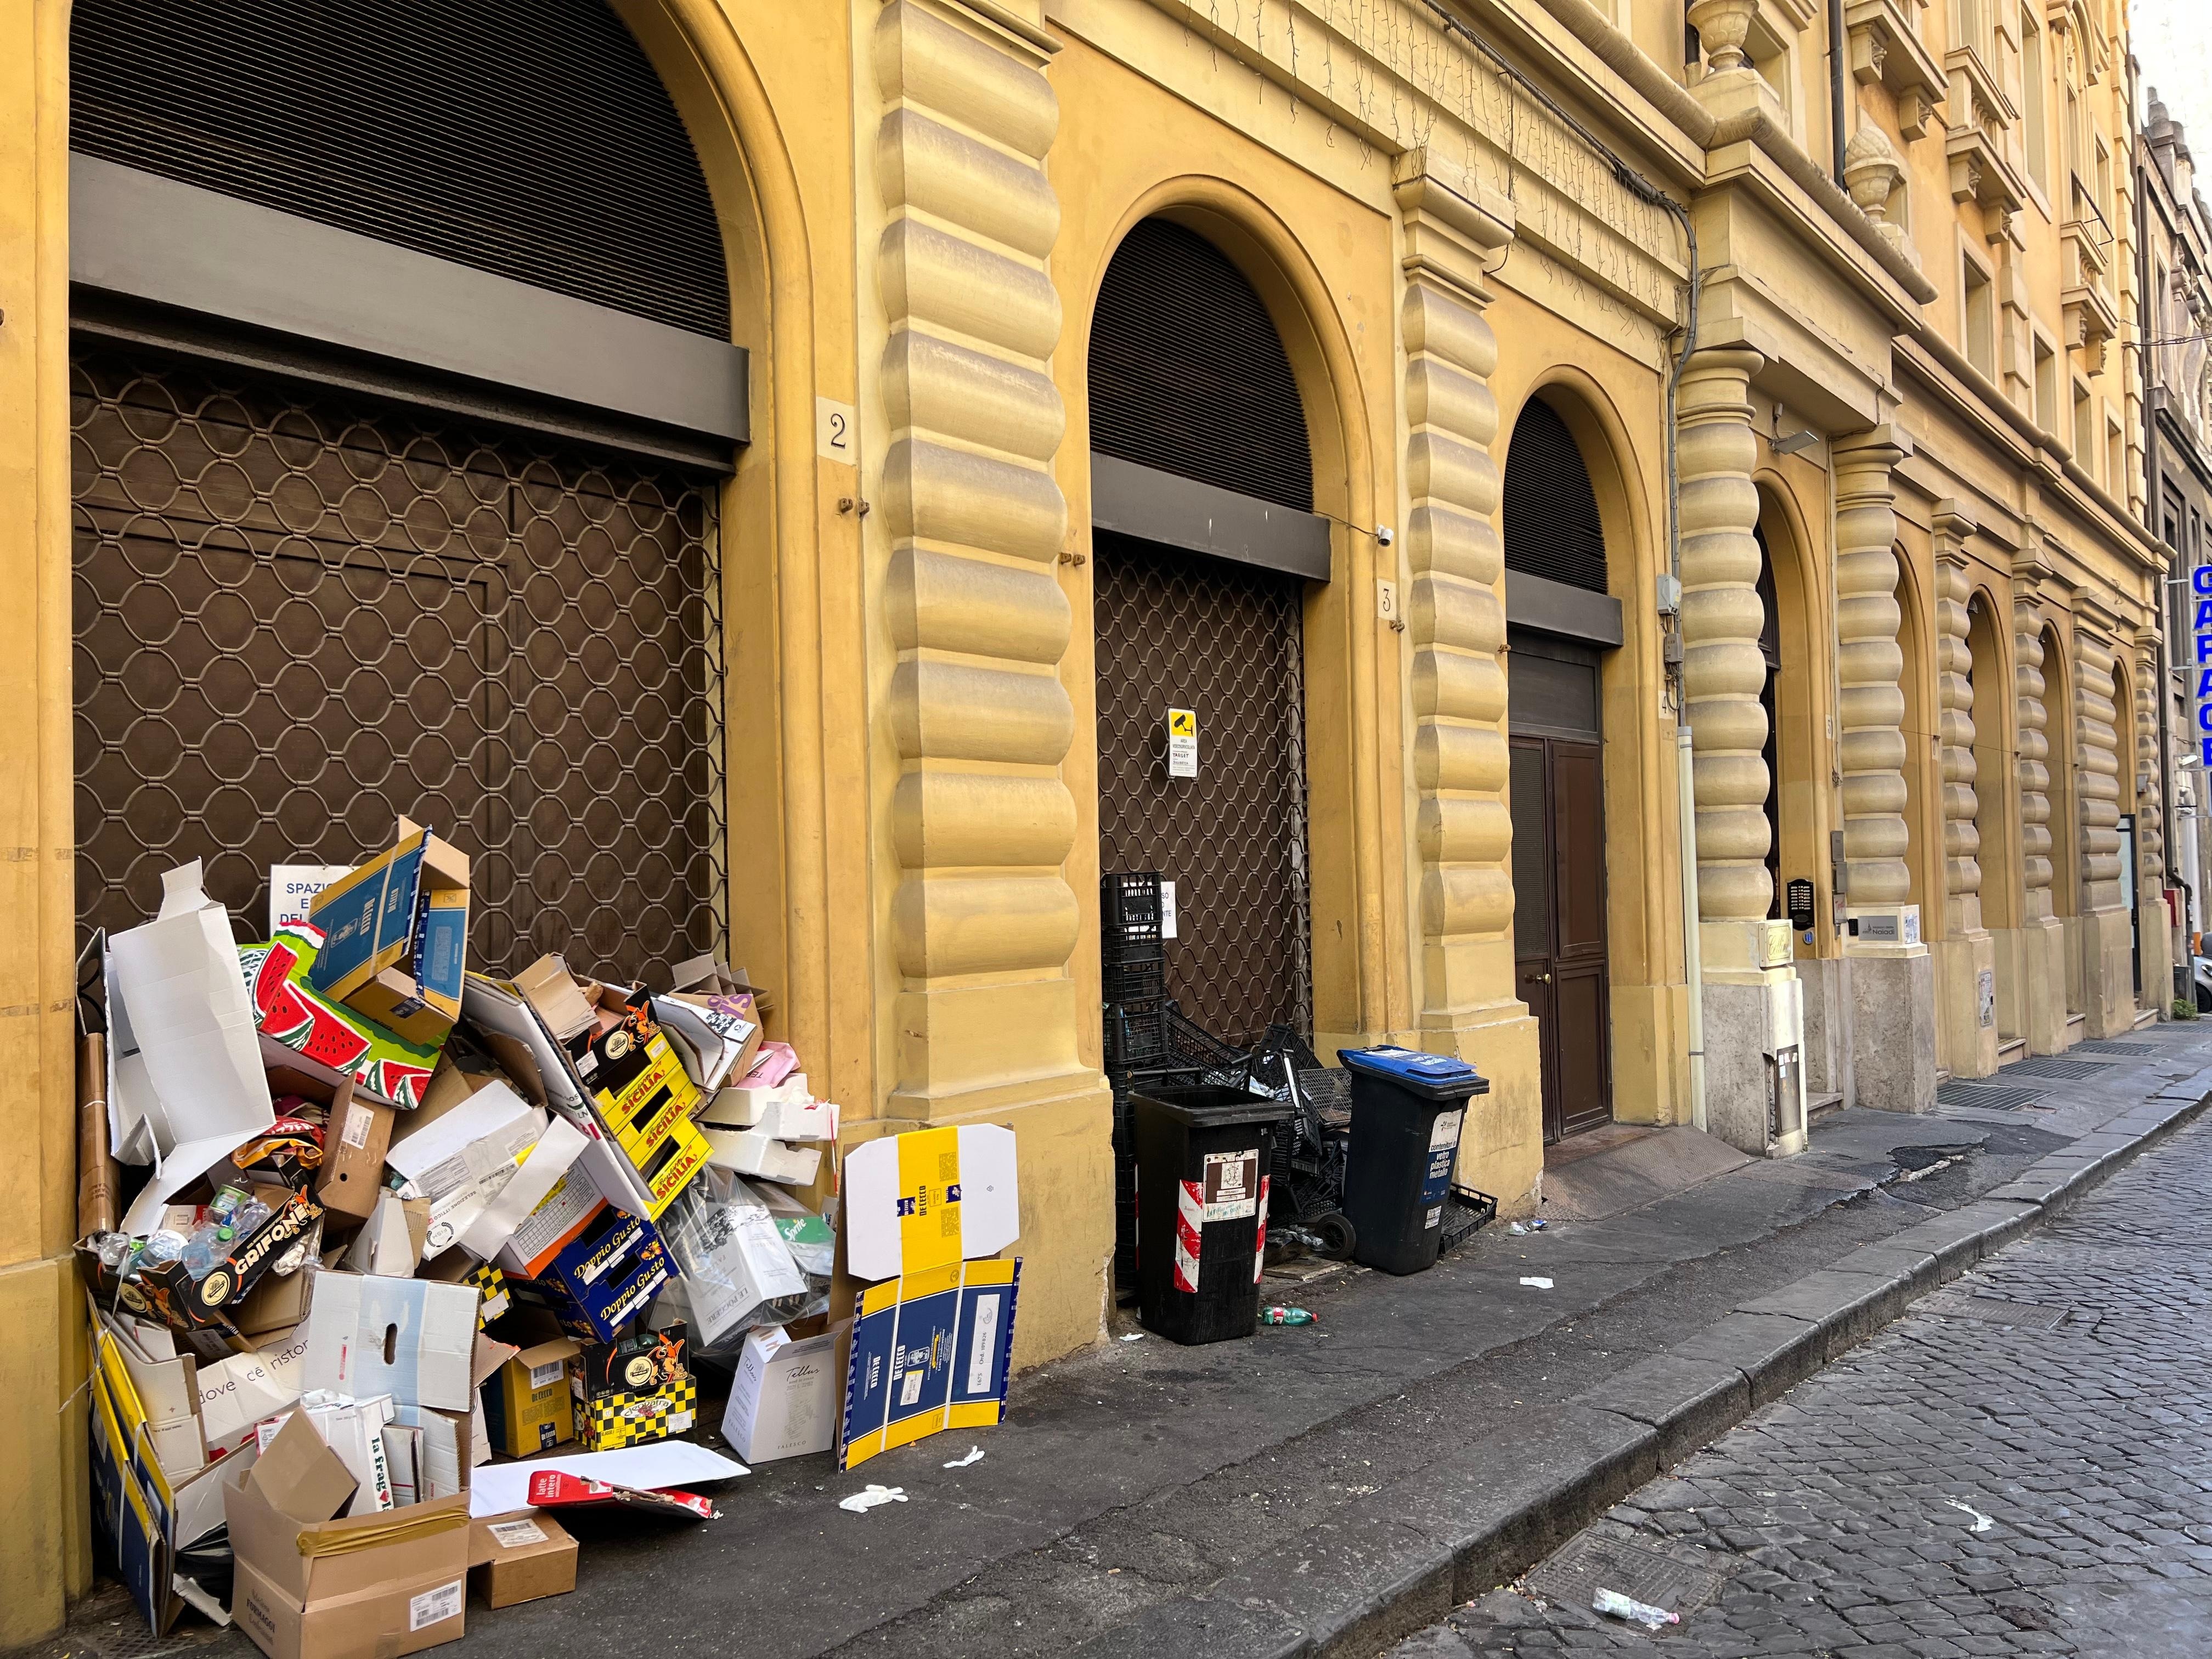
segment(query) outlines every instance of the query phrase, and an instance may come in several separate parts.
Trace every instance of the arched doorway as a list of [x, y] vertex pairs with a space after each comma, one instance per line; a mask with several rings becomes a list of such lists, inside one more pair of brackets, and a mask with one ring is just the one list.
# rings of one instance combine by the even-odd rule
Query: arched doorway
[[1604, 655], [1622, 644], [1620, 605], [1608, 595], [1607, 546], [1591, 476], [1577, 439], [1559, 411], [1540, 393], [1524, 406], [1510, 434], [1500, 514], [1507, 588], [1510, 778], [1517, 992], [1539, 1022], [1545, 1140], [1548, 1144], [1611, 1121], [1612, 1091], [1601, 679]]
[[2135, 730], [2137, 719], [2131, 674], [2124, 656], [2117, 657], [2113, 664], [2115, 754], [2118, 775], [2116, 781], [2118, 818], [2116, 823], [2118, 894], [2129, 923], [2130, 994], [2136, 1009], [2144, 1003], [2143, 957], [2142, 931], [2141, 848], [2138, 834], [2140, 799], [2135, 784], [2140, 763], [2136, 752]]
[[2050, 840], [2051, 914], [2061, 921], [2063, 938], [2065, 1044], [2069, 1047], [2078, 1035], [2075, 1024], [2083, 1018], [2083, 981], [2079, 919], [2081, 872], [2073, 665], [2057, 628], [2046, 623], [2041, 633], [2050, 779], [2047, 826]]
[[[1213, 241], [1182, 222], [1154, 216], [1133, 226], [1109, 261], [1097, 299], [1088, 351], [1101, 872], [1156, 872], [1172, 886], [1176, 934], [1165, 951], [1165, 989], [1189, 1018], [1228, 1045], [1249, 1046], [1279, 1024], [1309, 1039], [1312, 1030], [1304, 631], [1308, 586], [1331, 576], [1330, 526], [1313, 510], [1313, 460], [1302, 395], [1280, 333], [1254, 282]], [[1186, 711], [1194, 726], [1195, 753], [1186, 767], [1167, 744], [1170, 711]]]
[[88, 0], [72, 14], [72, 232], [79, 918], [85, 928], [135, 924], [158, 903], [163, 869], [199, 856], [210, 894], [261, 926], [272, 865], [353, 863], [410, 815], [472, 854], [471, 962], [515, 969], [547, 949], [651, 981], [725, 938], [719, 484], [748, 435], [746, 354], [730, 343], [731, 287], [715, 208], [686, 129], [636, 40], [602, 0], [552, 0], [520, 28], [507, 6], [332, 0], [309, 11], [249, 0], [195, 7], [188, 29], [158, 8]]
[[[1760, 515], [1753, 533], [1761, 556], [1757, 589], [1762, 609], [1761, 652], [1767, 671], [1761, 702], [1766, 714], [1768, 867], [1771, 885], [1768, 916], [1785, 915], [1787, 878], [1801, 875], [1814, 878], [1816, 895], [1824, 886], [1814, 873], [1830, 863], [1820, 847], [1814, 738], [1818, 678], [1830, 672], [1813, 631], [1802, 546], [1794, 520], [1778, 498], [1762, 489]], [[1800, 934], [1796, 948], [1801, 957], [1815, 955], [1823, 933], [1816, 925], [1811, 945]]]
[[[2017, 872], [2003, 787], [2011, 749], [2008, 740], [2014, 691], [1998, 633], [1998, 615], [1985, 592], [1977, 590], [1967, 602], [1970, 710], [1973, 732], [1974, 854], [1978, 867], [1979, 915], [1984, 928], [2007, 939], [2020, 925]], [[2014, 976], [2017, 962], [2010, 951], [1997, 951], [1991, 969], [1990, 1017], [1995, 1024], [2001, 1052], [2021, 1036], [2021, 1000]]]

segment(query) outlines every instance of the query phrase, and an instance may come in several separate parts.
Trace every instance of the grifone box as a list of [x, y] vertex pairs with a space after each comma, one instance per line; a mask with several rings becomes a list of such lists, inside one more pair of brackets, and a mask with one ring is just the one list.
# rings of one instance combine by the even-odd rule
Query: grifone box
[[469, 896], [469, 860], [460, 851], [402, 817], [395, 846], [314, 895], [308, 917], [325, 935], [310, 980], [314, 988], [412, 1042], [440, 1042], [460, 1016]]

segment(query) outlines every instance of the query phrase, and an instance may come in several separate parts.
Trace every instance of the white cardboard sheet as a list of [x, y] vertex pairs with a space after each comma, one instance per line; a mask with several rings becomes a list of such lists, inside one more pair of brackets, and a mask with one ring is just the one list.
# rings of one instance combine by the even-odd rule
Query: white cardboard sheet
[[748, 1474], [748, 1468], [737, 1461], [689, 1441], [667, 1440], [641, 1446], [485, 1466], [474, 1471], [470, 1494], [471, 1516], [481, 1518], [527, 1507], [529, 1478], [538, 1470], [551, 1469], [585, 1478], [647, 1490], [684, 1489]]
[[164, 875], [164, 902], [156, 920], [111, 936], [108, 945], [110, 1012], [118, 1052], [111, 1077], [111, 1137], [120, 1155], [156, 1164], [154, 1175], [124, 1218], [124, 1231], [143, 1234], [156, 1226], [161, 1209], [177, 1192], [275, 1121], [249, 998], [226, 910], [204, 895], [200, 863], [196, 860]]

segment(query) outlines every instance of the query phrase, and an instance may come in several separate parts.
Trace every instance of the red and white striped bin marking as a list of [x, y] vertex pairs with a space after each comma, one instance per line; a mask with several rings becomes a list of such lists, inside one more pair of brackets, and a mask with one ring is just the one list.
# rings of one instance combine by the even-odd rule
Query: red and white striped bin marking
[[1178, 1212], [1176, 1219], [1174, 1272], [1176, 1288], [1194, 1294], [1197, 1291], [1205, 1210], [1200, 1182], [1184, 1181], [1178, 1183]]

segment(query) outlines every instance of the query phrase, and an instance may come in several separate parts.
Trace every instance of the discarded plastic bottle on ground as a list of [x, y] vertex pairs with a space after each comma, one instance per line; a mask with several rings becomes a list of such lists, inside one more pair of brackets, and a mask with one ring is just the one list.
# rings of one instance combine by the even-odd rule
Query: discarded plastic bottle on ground
[[1630, 1620], [1655, 1630], [1663, 1626], [1680, 1623], [1679, 1614], [1634, 1599], [1612, 1589], [1600, 1589], [1595, 1592], [1592, 1605], [1593, 1612]]
[[1276, 1326], [1299, 1326], [1316, 1323], [1316, 1315], [1304, 1309], [1282, 1306], [1270, 1306], [1262, 1310], [1259, 1316], [1260, 1324]]

